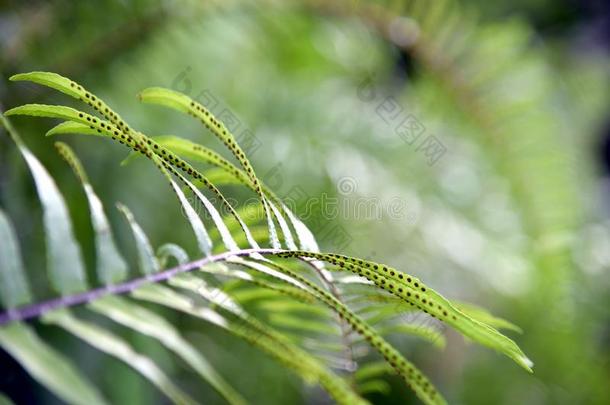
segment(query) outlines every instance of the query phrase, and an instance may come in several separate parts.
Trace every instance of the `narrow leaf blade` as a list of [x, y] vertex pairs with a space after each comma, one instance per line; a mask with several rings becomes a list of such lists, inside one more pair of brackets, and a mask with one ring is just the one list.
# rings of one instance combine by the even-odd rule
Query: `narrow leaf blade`
[[176, 403], [185, 404], [196, 404], [196, 402], [180, 389], [174, 385], [162, 370], [149, 358], [135, 351], [128, 343], [118, 336], [111, 333], [93, 324], [78, 319], [66, 310], [60, 310], [45, 314], [42, 321], [59, 326], [99, 350], [120, 360], [140, 373], [169, 398]]
[[22, 366], [38, 381], [67, 403], [74, 404], [102, 404], [106, 403], [94, 386], [82, 377], [80, 372], [76, 370], [70, 362], [43, 341], [26, 325], [19, 322], [15, 322], [0, 328], [0, 345], [19, 361]]
[[0, 210], [0, 242], [0, 298], [3, 305], [7, 308], [13, 308], [31, 302], [32, 297], [29, 286], [26, 280], [19, 245], [12, 224], [4, 212]]

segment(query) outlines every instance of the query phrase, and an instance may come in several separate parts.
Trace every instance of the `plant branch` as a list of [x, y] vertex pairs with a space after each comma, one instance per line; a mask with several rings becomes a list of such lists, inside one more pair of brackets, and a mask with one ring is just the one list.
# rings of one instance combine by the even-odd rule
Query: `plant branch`
[[10, 309], [0, 314], [0, 326], [13, 321], [21, 321], [37, 317], [56, 309], [81, 305], [103, 297], [109, 295], [115, 295], [128, 293], [148, 283], [155, 283], [165, 281], [178, 274], [188, 272], [199, 268], [207, 264], [224, 261], [232, 257], [247, 256], [253, 254], [274, 254], [283, 252], [283, 250], [275, 249], [247, 249], [243, 250], [228, 252], [207, 257], [166, 270], [153, 274], [134, 279], [123, 283], [101, 287], [84, 292], [57, 298], [13, 309]]

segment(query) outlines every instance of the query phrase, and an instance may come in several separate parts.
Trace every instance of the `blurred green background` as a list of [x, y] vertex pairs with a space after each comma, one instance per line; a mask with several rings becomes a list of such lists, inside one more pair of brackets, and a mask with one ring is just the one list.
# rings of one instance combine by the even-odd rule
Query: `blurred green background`
[[[54, 71], [82, 83], [106, 101], [134, 127], [150, 135], [179, 135], [219, 148], [223, 145], [193, 122], [171, 111], [137, 102], [136, 93], [149, 86], [169, 86], [203, 102], [239, 135], [259, 176], [283, 198], [292, 200], [317, 235], [323, 251], [336, 251], [388, 263], [418, 276], [448, 297], [476, 303], [519, 325], [525, 333], [511, 335], [536, 364], [530, 376], [510, 361], [447, 330], [448, 346], [443, 351], [407, 339], [393, 342], [429, 375], [452, 404], [601, 404], [610, 403], [610, 277], [610, 181], [610, 7], [602, 1], [400, 1], [121, 1], [20, 1], [0, 3], [0, 102], [5, 109], [29, 102], [71, 105], [72, 99], [30, 84], [8, 82], [10, 74], [35, 70]], [[126, 153], [119, 145], [84, 137], [64, 137], [83, 160], [94, 186], [109, 208], [118, 200], [130, 206], [155, 246], [173, 241], [195, 249], [188, 225], [176, 226], [181, 212], [163, 178], [144, 160], [119, 166]], [[244, 396], [257, 404], [320, 403], [324, 397], [242, 342], [186, 318], [177, 320], [188, 336]], [[42, 270], [45, 260], [39, 203], [28, 170], [9, 138], [0, 136], [0, 203], [16, 224], [31, 282], [40, 296], [50, 296]], [[164, 403], [162, 396], [127, 367], [90, 350], [83, 344], [37, 326], [46, 337], [76, 360], [114, 403]], [[94, 264], [92, 234], [86, 200], [75, 178], [44, 135], [54, 121], [14, 118], [13, 123], [56, 180], [67, 199], [89, 268]], [[0, 387], [19, 403], [56, 403], [54, 399], [3, 353]], [[215, 392], [200, 382], [153, 341], [134, 336], [134, 344], [152, 354], [174, 378], [208, 404], [223, 403]], [[373, 403], [417, 403], [398, 378], [388, 377], [392, 392], [368, 396]], [[120, 243], [133, 246], [127, 228], [114, 209], [109, 212]], [[318, 198], [322, 196], [338, 200], [337, 210], [329, 213]], [[356, 208], [363, 201], [373, 204], [373, 210]], [[227, 193], [241, 199], [243, 194], [228, 187]]]

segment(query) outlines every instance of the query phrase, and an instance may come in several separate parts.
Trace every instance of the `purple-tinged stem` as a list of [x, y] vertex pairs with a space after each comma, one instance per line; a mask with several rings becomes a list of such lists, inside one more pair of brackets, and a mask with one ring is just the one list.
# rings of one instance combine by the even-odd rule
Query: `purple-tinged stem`
[[245, 249], [239, 251], [231, 252], [227, 252], [217, 255], [207, 257], [188, 263], [157, 273], [148, 275], [128, 281], [123, 283], [105, 286], [101, 287], [81, 293], [52, 299], [45, 301], [8, 310], [0, 314], [0, 326], [15, 321], [20, 321], [32, 318], [38, 317], [50, 311], [55, 309], [74, 306], [84, 304], [107, 295], [115, 295], [128, 293], [148, 283], [153, 283], [165, 281], [178, 274], [188, 272], [199, 268], [207, 264], [215, 262], [223, 261], [231, 257], [240, 256], [245, 256], [256, 253], [261, 254], [274, 254], [284, 252], [284, 250], [276, 249]]

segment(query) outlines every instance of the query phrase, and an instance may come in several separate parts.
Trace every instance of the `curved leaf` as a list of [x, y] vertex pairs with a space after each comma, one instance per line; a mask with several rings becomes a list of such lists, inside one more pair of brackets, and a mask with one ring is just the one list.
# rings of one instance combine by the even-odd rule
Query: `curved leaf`
[[234, 137], [221, 121], [215, 118], [212, 113], [200, 104], [194, 101], [184, 94], [171, 90], [156, 87], [143, 90], [139, 95], [140, 100], [146, 103], [153, 103], [163, 105], [193, 116], [197, 118], [217, 137], [222, 141], [240, 163], [246, 172], [253, 184], [256, 192], [261, 200], [264, 207], [269, 229], [270, 242], [273, 248], [279, 248], [281, 247], [270, 210], [268, 202], [264, 195], [258, 179], [255, 174], [254, 169]]
[[153, 249], [148, 238], [143, 230], [137, 222], [128, 207], [120, 203], [117, 203], [117, 208], [123, 213], [129, 224], [132, 231], [138, 252], [139, 264], [140, 273], [147, 275], [156, 273], [160, 270], [160, 266]]
[[167, 321], [155, 313], [139, 305], [120, 297], [110, 296], [90, 303], [89, 308], [104, 315], [121, 324], [138, 332], [152, 337], [156, 339], [169, 349], [175, 353], [194, 369], [203, 379], [207, 381], [230, 403], [236, 405], [246, 403], [244, 399], [221, 377], [198, 351], [179, 334], [178, 330]]
[[78, 372], [70, 362], [43, 341], [27, 326], [19, 322], [14, 322], [9, 325], [0, 327], [0, 345], [19, 361], [22, 366], [38, 381], [67, 403], [74, 404], [105, 404], [106, 402], [100, 395], [97, 389], [81, 376], [82, 373]]
[[127, 275], [127, 264], [117, 249], [109, 222], [104, 211], [102, 203], [90, 183], [81, 163], [69, 146], [61, 142], [56, 142], [55, 145], [61, 155], [69, 164], [80, 181], [83, 187], [87, 197], [92, 222], [95, 235], [96, 259], [96, 268], [99, 279], [106, 285], [116, 283], [124, 280]]
[[0, 239], [3, 243], [0, 243], [0, 299], [5, 308], [14, 308], [20, 305], [30, 303], [32, 298], [29, 286], [25, 277], [25, 271], [23, 267], [22, 259], [17, 238], [12, 225], [8, 218], [2, 210], [0, 210]]
[[176, 403], [181, 404], [198, 404], [196, 402], [171, 382], [171, 381], [155, 363], [149, 358], [136, 352], [126, 341], [116, 335], [93, 324], [77, 319], [71, 313], [66, 310], [58, 310], [45, 314], [42, 318], [43, 322], [59, 326], [99, 350], [120, 360], [140, 373], [169, 398]]
[[474, 319], [465, 314], [454, 306], [445, 298], [413, 276], [406, 274], [386, 265], [337, 254], [327, 254], [298, 251], [277, 253], [278, 257], [306, 257], [318, 259], [336, 265], [341, 269], [347, 270], [364, 277], [375, 283], [379, 287], [401, 298], [429, 314], [449, 324], [471, 339], [505, 354], [531, 373], [532, 362], [528, 359], [515, 342], [488, 325]]
[[176, 259], [179, 265], [185, 264], [189, 261], [189, 257], [185, 250], [181, 247], [175, 244], [171, 243], [167, 243], [157, 248], [157, 257], [159, 261], [162, 268], [164, 268], [167, 261], [170, 256]]
[[[29, 168], [34, 180], [43, 211], [43, 219], [44, 223], [49, 275], [53, 288], [60, 294], [69, 294], [87, 290], [87, 283], [80, 248], [74, 237], [71, 221], [66, 204], [54, 181], [45, 168], [23, 143], [6, 119], [2, 116], [2, 122], [17, 145]], [[9, 114], [8, 110], [5, 114]]]

